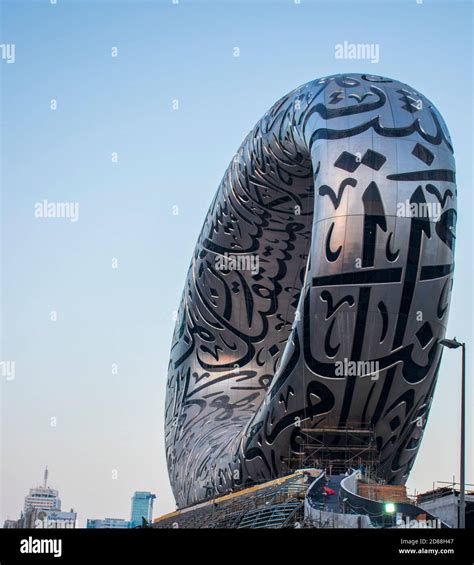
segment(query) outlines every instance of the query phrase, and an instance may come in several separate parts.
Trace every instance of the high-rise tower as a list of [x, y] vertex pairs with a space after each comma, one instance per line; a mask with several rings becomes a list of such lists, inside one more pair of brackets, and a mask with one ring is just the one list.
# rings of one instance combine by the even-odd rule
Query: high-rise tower
[[155, 495], [148, 491], [136, 491], [132, 497], [131, 518], [131, 527], [137, 527], [142, 525], [143, 517], [150, 523], [152, 519], [153, 507], [153, 502], [156, 497]]
[[61, 510], [61, 503], [58, 491], [47, 486], [48, 474], [48, 470], [46, 466], [44, 476], [43, 485], [36, 487], [30, 489], [29, 493], [25, 498], [24, 509], [25, 515], [28, 510], [36, 509], [47, 510]]

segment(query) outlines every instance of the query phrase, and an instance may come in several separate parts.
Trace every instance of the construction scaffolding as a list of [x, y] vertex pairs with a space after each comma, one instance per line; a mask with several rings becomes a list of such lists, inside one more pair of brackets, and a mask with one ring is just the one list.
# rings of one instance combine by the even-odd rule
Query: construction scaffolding
[[348, 423], [343, 427], [333, 427], [303, 428], [299, 429], [299, 437], [300, 451], [296, 453], [292, 451], [284, 461], [288, 466], [290, 472], [301, 468], [317, 468], [324, 469], [329, 475], [345, 473], [349, 468], [362, 468], [364, 476], [370, 477], [375, 476], [380, 463], [379, 453], [376, 442], [376, 436], [373, 427], [368, 424], [356, 423]]
[[316, 470], [307, 470], [258, 485], [185, 509], [164, 516], [155, 520], [153, 527], [158, 528], [282, 528], [295, 527], [295, 523], [304, 523], [304, 501], [306, 492], [313, 479], [321, 473]]

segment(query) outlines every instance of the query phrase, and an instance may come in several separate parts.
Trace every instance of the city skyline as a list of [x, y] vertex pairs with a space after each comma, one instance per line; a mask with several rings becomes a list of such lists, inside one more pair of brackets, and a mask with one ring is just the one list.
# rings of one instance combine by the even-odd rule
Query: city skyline
[[20, 514], [16, 519], [9, 517], [4, 521], [3, 528], [76, 528], [77, 514], [72, 507], [69, 511], [63, 511], [61, 505], [61, 500], [59, 497], [59, 491], [48, 486], [48, 467], [46, 466], [44, 471], [43, 484], [30, 488], [28, 494], [25, 496], [23, 508]]
[[[44, 470], [43, 483], [29, 489], [28, 493], [24, 498], [23, 508], [17, 517], [9, 516], [4, 519], [3, 527], [65, 527], [67, 526], [53, 525], [47, 526], [48, 521], [54, 520], [58, 525], [62, 522], [74, 522], [74, 526], [70, 525], [66, 527], [76, 527], [76, 513], [73, 508], [68, 512], [62, 511], [58, 490], [47, 485], [49, 473], [47, 465]], [[146, 519], [146, 523], [151, 523], [153, 518], [153, 502], [156, 496], [149, 491], [135, 491], [131, 499], [130, 518], [107, 517], [103, 518], [85, 518], [85, 528], [111, 528], [115, 527], [126, 528], [143, 527], [142, 517]], [[42, 525], [34, 525], [38, 520], [45, 523]]]

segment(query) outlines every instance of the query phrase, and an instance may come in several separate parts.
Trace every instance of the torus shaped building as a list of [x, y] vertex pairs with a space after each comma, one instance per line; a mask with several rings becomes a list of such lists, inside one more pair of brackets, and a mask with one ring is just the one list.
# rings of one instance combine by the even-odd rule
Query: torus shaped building
[[456, 213], [455, 167], [451, 140], [444, 121], [432, 103], [413, 88], [390, 78], [353, 73], [313, 80], [278, 100], [246, 137], [226, 171], [209, 210], [189, 268], [172, 343], [167, 386], [165, 436], [170, 481], [179, 508], [288, 473], [291, 459], [301, 451], [303, 430], [342, 429], [349, 425], [374, 431], [378, 461], [377, 476], [393, 484], [404, 484], [415, 460], [432, 401], [448, 317], [453, 272]]

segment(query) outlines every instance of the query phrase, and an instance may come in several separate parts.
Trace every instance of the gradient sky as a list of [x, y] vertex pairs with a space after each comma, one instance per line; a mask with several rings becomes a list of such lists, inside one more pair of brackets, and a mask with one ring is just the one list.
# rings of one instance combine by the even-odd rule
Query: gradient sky
[[[1, 116], [2, 204], [2, 359], [15, 361], [15, 379], [1, 378], [1, 473], [0, 520], [18, 518], [27, 490], [41, 481], [45, 465], [49, 465], [51, 485], [59, 489], [64, 509], [76, 508], [81, 526], [87, 518], [129, 518], [131, 496], [136, 489], [156, 492], [155, 516], [175, 508], [166, 470], [163, 439], [163, 414], [168, 357], [174, 323], [173, 311], [177, 309], [189, 261], [208, 206], [229, 161], [252, 126], [279, 97], [306, 81], [338, 72], [362, 72], [385, 75], [407, 83], [431, 98], [446, 120], [455, 145], [459, 198], [455, 280], [448, 335], [472, 343], [473, 243], [472, 196], [472, 2], [413, 0], [351, 2], [302, 0], [213, 2], [192, 0], [122, 1], [1, 1], [1, 43], [15, 43], [16, 63], [0, 62], [2, 86]], [[408, 484], [410, 489], [427, 490], [437, 481], [459, 480], [458, 467], [460, 352], [446, 351], [424, 440]], [[35, 218], [33, 205], [44, 200], [79, 203], [79, 221]], [[342, 42], [379, 44], [380, 62], [335, 59], [335, 45]], [[469, 364], [468, 481], [474, 483], [472, 460], [472, 380]], [[57, 99], [57, 110], [50, 110], [50, 99]], [[111, 153], [118, 152], [118, 163], [112, 163]]]

